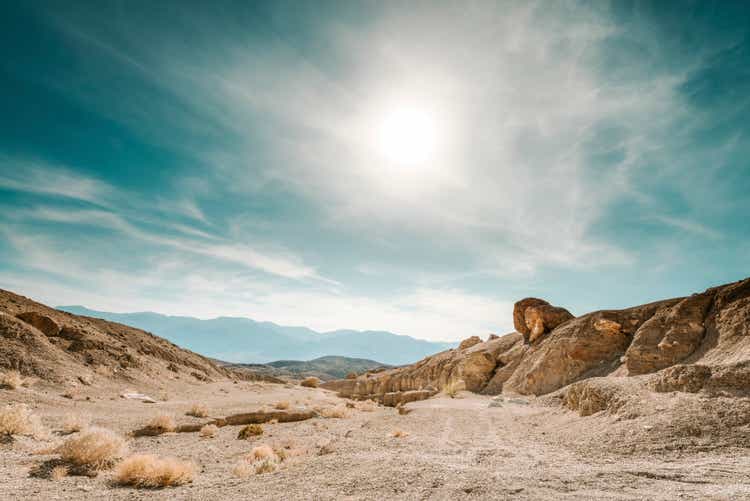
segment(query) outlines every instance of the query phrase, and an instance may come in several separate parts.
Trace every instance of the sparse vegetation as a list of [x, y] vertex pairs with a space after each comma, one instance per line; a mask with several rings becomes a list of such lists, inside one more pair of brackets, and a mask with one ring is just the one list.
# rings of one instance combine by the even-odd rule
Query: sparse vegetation
[[343, 406], [336, 406], [334, 407], [330, 407], [322, 408], [318, 411], [317, 411], [320, 416], [327, 418], [345, 418], [349, 417], [349, 411]]
[[280, 401], [275, 404], [275, 408], [278, 410], [288, 410], [290, 407], [290, 403], [287, 401]]
[[452, 398], [456, 398], [461, 390], [465, 390], [465, 383], [461, 380], [453, 380], [448, 382], [443, 389], [443, 393]]
[[261, 425], [257, 424], [250, 424], [243, 427], [238, 434], [238, 439], [246, 440], [252, 437], [262, 435], [264, 431]]
[[211, 438], [215, 437], [218, 432], [218, 426], [211, 424], [209, 424], [202, 427], [199, 432], [199, 436], [206, 438]]
[[42, 425], [39, 417], [33, 414], [25, 404], [11, 404], [0, 409], [0, 435], [27, 435], [36, 438], [44, 438], [46, 435], [46, 431]]
[[300, 382], [300, 385], [304, 387], [315, 388], [317, 388], [320, 382], [320, 380], [316, 377], [312, 376], [304, 379]]
[[172, 432], [176, 430], [176, 424], [173, 417], [167, 414], [160, 414], [151, 419], [144, 428], [152, 432], [151, 434], [155, 435]]
[[53, 467], [49, 474], [49, 478], [54, 481], [58, 481], [68, 476], [69, 470], [67, 466], [61, 465]]
[[0, 388], [4, 389], [15, 390], [19, 389], [24, 383], [24, 379], [23, 379], [18, 371], [10, 371], [0, 374]]
[[157, 488], [177, 486], [192, 482], [196, 470], [192, 463], [169, 457], [163, 458], [148, 454], [136, 454], [127, 458], [118, 465], [114, 475], [114, 480], [117, 484], [145, 488]]
[[285, 452], [281, 456], [268, 445], [260, 445], [253, 448], [247, 457], [237, 463], [233, 469], [233, 473], [240, 478], [245, 478], [253, 474], [258, 474], [271, 473], [277, 470], [281, 461], [287, 457]]
[[56, 448], [55, 452], [59, 454], [62, 460], [75, 466], [84, 467], [96, 470], [109, 468], [127, 452], [127, 446], [124, 439], [110, 430], [102, 428], [89, 428], [81, 433], [66, 440], [63, 444]]
[[80, 414], [68, 413], [64, 418], [62, 426], [62, 432], [66, 434], [70, 434], [74, 433], [79, 432], [89, 427], [90, 423], [90, 417], [84, 414]]
[[186, 415], [199, 418], [204, 418], [209, 416], [209, 410], [205, 405], [196, 403], [191, 406], [191, 407], [186, 413]]

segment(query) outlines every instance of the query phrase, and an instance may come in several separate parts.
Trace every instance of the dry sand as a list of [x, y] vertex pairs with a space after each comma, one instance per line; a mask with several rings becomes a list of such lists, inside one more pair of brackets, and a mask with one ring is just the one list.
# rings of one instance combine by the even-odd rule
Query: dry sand
[[[381, 407], [372, 412], [349, 409], [349, 418], [318, 418], [296, 423], [263, 425], [266, 434], [253, 440], [237, 440], [238, 427], [222, 427], [215, 438], [202, 438], [196, 433], [177, 433], [128, 439], [131, 452], [148, 452], [191, 460], [199, 467], [193, 484], [153, 491], [112, 486], [109, 471], [94, 478], [71, 476], [58, 481], [29, 477], [30, 469], [54, 456], [32, 454], [64, 439], [53, 432], [50, 442], [23, 438], [0, 445], [0, 499], [168, 499], [172, 500], [277, 499], [709, 499], [750, 499], [750, 458], [743, 448], [624, 453], [610, 442], [591, 440], [606, 435], [612, 419], [602, 415], [583, 418], [571, 412], [541, 405], [538, 401], [505, 402], [499, 407], [489, 407], [490, 398], [466, 393], [455, 399], [440, 397], [407, 405], [411, 412], [400, 416], [396, 409]], [[134, 388], [168, 400], [152, 404], [118, 398], [127, 386], [81, 387], [75, 400], [63, 398], [59, 389], [37, 386], [14, 391], [0, 390], [0, 403], [26, 402], [52, 431], [60, 428], [65, 413], [80, 413], [92, 416], [93, 423], [125, 434], [145, 424], [151, 417], [163, 413], [173, 414], [179, 425], [206, 421], [184, 415], [194, 402], [205, 404], [216, 417], [270, 406], [279, 401], [290, 401], [291, 407], [342, 406], [346, 402], [328, 391], [275, 384], [226, 381], [201, 385], [173, 382], [163, 395], [152, 389]], [[233, 465], [258, 444], [289, 448], [300, 455], [285, 462], [279, 471], [240, 479], [232, 474]], [[396, 429], [408, 433], [403, 438], [391, 436]]]

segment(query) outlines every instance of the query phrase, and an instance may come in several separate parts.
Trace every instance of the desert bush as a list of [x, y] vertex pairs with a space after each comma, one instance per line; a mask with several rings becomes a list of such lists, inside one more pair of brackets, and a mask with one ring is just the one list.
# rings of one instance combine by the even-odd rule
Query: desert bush
[[261, 474], [275, 472], [279, 467], [279, 463], [286, 458], [286, 452], [281, 456], [273, 449], [267, 445], [260, 445], [253, 448], [248, 456], [237, 463], [233, 469], [233, 473], [240, 478], [245, 478], [253, 474]]
[[24, 380], [18, 371], [9, 371], [4, 373], [0, 374], [0, 388], [12, 390], [16, 390], [22, 386], [24, 382]]
[[148, 454], [135, 454], [122, 461], [115, 470], [114, 478], [115, 484], [131, 486], [142, 488], [156, 488], [177, 486], [192, 482], [195, 472], [195, 467], [192, 463], [169, 457], [163, 458]]
[[447, 383], [443, 389], [443, 392], [447, 395], [452, 398], [456, 398], [460, 391], [465, 390], [465, 383], [461, 380], [453, 380]]
[[64, 417], [62, 427], [62, 432], [66, 434], [70, 434], [82, 431], [84, 429], [88, 428], [90, 424], [90, 417], [84, 414], [77, 414], [69, 413]]
[[250, 424], [243, 427], [238, 434], [237, 438], [245, 440], [251, 437], [255, 436], [259, 436], [263, 434], [263, 429], [261, 425], [257, 424]]
[[374, 412], [377, 408], [377, 407], [376, 403], [371, 400], [367, 400], [365, 401], [359, 402], [356, 404], [356, 408], [361, 411], [368, 412]]
[[69, 475], [69, 470], [67, 466], [61, 465], [53, 467], [49, 474], [49, 478], [54, 481], [58, 481], [64, 478]]
[[124, 439], [110, 430], [101, 428], [89, 428], [81, 433], [68, 439], [54, 451], [61, 456], [61, 460], [76, 466], [94, 469], [105, 469], [110, 467], [127, 452], [127, 446]]
[[319, 415], [326, 418], [345, 418], [349, 416], [349, 414], [346, 407], [340, 406], [333, 407], [321, 408], [318, 412]]
[[316, 377], [312, 376], [304, 379], [300, 382], [300, 385], [304, 387], [317, 388], [320, 382], [320, 380]]
[[204, 405], [196, 403], [192, 405], [192, 406], [186, 413], [186, 415], [199, 418], [203, 418], [208, 416], [209, 412], [208, 408]]
[[151, 419], [147, 424], [145, 428], [150, 434], [155, 435], [172, 432], [176, 430], [176, 424], [173, 417], [167, 414], [160, 414]]
[[280, 401], [275, 404], [275, 409], [280, 410], [285, 410], [289, 409], [290, 405], [291, 404], [287, 401]]
[[204, 426], [200, 429], [199, 433], [200, 437], [211, 438], [215, 437], [218, 432], [218, 428], [217, 426], [212, 424], [209, 424]]
[[38, 416], [34, 415], [25, 404], [11, 404], [0, 409], [0, 435], [27, 435], [36, 438], [45, 438], [46, 432]]

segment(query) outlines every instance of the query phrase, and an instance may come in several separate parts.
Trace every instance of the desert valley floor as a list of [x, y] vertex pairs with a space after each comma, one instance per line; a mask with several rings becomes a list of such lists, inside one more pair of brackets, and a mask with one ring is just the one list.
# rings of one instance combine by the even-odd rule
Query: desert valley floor
[[[598, 415], [581, 418], [577, 413], [547, 406], [533, 397], [496, 399], [463, 392], [455, 398], [440, 396], [406, 405], [412, 411], [403, 415], [391, 407], [344, 406], [346, 401], [327, 390], [280, 384], [226, 381], [203, 384], [171, 382], [153, 404], [120, 398], [127, 386], [83, 387], [64, 398], [58, 388], [42, 384], [14, 391], [0, 390], [0, 404], [26, 402], [53, 433], [47, 441], [21, 437], [0, 446], [0, 499], [387, 499], [750, 499], [750, 457], [744, 448], [695, 447], [654, 450], [649, 444], [649, 432], [658, 429], [658, 415], [634, 420], [628, 426], [638, 430], [631, 441], [608, 441], [609, 431], [619, 418]], [[194, 461], [197, 473], [192, 484], [159, 490], [143, 490], [113, 486], [106, 470], [95, 477], [70, 476], [54, 481], [29, 474], [53, 456], [35, 453], [62, 439], [54, 433], [68, 414], [90, 415], [92, 423], [127, 435], [158, 414], [172, 414], [179, 425], [206, 420], [184, 415], [194, 402], [202, 403], [216, 416], [272, 407], [283, 400], [292, 407], [346, 409], [344, 417], [316, 418], [292, 423], [264, 424], [264, 435], [250, 440], [237, 440], [237, 426], [222, 426], [214, 438], [200, 438], [198, 433], [178, 433], [128, 438], [130, 452], [150, 452]], [[294, 451], [277, 472], [240, 478], [232, 474], [233, 466], [259, 443]], [[405, 431], [405, 436], [393, 437], [395, 431]]]

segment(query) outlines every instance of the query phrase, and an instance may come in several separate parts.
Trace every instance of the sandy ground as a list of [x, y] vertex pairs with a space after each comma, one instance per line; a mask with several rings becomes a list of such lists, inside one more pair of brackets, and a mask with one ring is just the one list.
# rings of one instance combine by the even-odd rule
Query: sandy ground
[[[744, 448], [683, 452], [678, 451], [655, 455], [623, 454], [610, 445], [598, 447], [585, 439], [586, 447], [576, 447], [576, 433], [584, 433], [588, 425], [602, 434], [607, 419], [595, 416], [582, 418], [568, 411], [542, 406], [534, 402], [504, 402], [501, 407], [488, 407], [491, 398], [465, 394], [458, 398], [439, 397], [409, 405], [411, 413], [400, 416], [395, 409], [380, 407], [372, 412], [353, 410], [348, 418], [318, 418], [296, 423], [264, 425], [265, 435], [250, 441], [237, 440], [238, 427], [223, 427], [215, 438], [200, 438], [196, 432], [129, 439], [131, 452], [150, 452], [194, 461], [198, 472], [192, 485], [158, 490], [143, 490], [111, 486], [111, 473], [105, 472], [94, 478], [70, 476], [58, 481], [29, 477], [29, 470], [50, 457], [32, 453], [63, 439], [57, 435], [47, 442], [24, 438], [0, 446], [0, 499], [168, 499], [172, 500], [277, 499], [624, 499], [750, 499], [750, 457]], [[10, 391], [0, 390], [0, 403], [27, 402], [52, 431], [59, 428], [65, 414], [72, 412], [90, 414], [94, 423], [126, 434], [160, 413], [172, 414], [180, 424], [205, 421], [183, 415], [193, 402], [204, 403], [215, 417], [256, 409], [285, 400], [298, 407], [343, 405], [344, 401], [328, 391], [281, 385], [227, 382], [169, 388], [164, 396], [168, 400], [151, 405], [117, 397], [127, 387], [83, 388], [74, 401], [60, 396], [61, 391], [38, 388]], [[256, 445], [288, 446], [301, 453], [276, 472], [240, 479], [231, 474], [234, 464]], [[409, 436], [393, 438], [394, 430], [403, 430]]]

